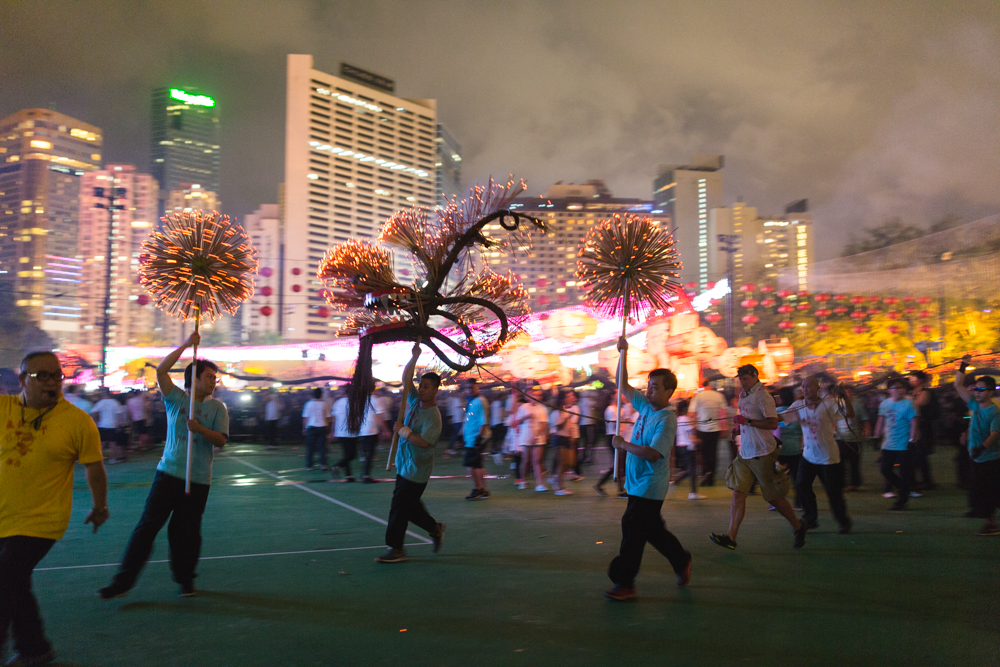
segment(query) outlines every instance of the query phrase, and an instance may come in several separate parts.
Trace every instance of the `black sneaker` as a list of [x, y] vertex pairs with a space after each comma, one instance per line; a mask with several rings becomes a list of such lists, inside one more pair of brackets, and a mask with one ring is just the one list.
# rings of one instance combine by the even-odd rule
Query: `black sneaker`
[[350, 475], [349, 475], [344, 478], [344, 482], [348, 482], [351, 483], [356, 482], [356, 478]]
[[479, 498], [483, 493], [483, 491], [475, 487], [470, 493], [470, 494], [466, 496], [465, 500], [475, 500]]
[[430, 535], [433, 541], [433, 553], [437, 553], [439, 552], [443, 542], [443, 538], [446, 527], [446, 523], [438, 523], [437, 528], [434, 533]]
[[193, 597], [197, 595], [197, 591], [193, 582], [188, 582], [180, 584], [180, 588], [179, 597]]
[[394, 563], [403, 562], [409, 560], [404, 549], [397, 549], [389, 548], [384, 554], [375, 558], [374, 561], [380, 563]]
[[98, 590], [98, 596], [103, 600], [109, 600], [126, 596], [130, 589], [121, 584], [113, 583], [110, 585], [102, 588]]
[[489, 490], [483, 489], [480, 493], [477, 499], [488, 499], [490, 496]]
[[806, 534], [809, 529], [809, 525], [804, 521], [800, 520], [800, 525], [799, 529], [795, 531], [795, 536], [793, 546], [794, 549], [800, 549], [805, 545]]
[[362, 483], [365, 484], [372, 484], [376, 483], [376, 480], [370, 476], [364, 476], [362, 479]]
[[849, 518], [846, 522], [839, 527], [837, 532], [842, 535], [846, 534], [850, 534], [852, 527], [852, 522]]
[[601, 484], [595, 484], [593, 488], [597, 493], [598, 495], [602, 497], [606, 497], [607, 493], [603, 490], [603, 488]]
[[901, 511], [906, 510], [906, 501], [901, 499], [895, 502], [890, 508], [890, 510], [895, 511]]
[[713, 543], [731, 550], [735, 550], [737, 543], [725, 534], [719, 534], [711, 533], [710, 538]]

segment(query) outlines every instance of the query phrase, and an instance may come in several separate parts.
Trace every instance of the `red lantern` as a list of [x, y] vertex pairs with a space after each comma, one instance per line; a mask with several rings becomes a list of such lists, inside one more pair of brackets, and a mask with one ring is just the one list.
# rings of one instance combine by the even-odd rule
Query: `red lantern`
[[825, 323], [821, 323], [816, 325], [815, 330], [818, 332], [823, 333], [829, 330], [830, 326]]
[[910, 302], [914, 301], [914, 297], [908, 295], [903, 297], [903, 301], [906, 302]]
[[316, 312], [317, 316], [321, 318], [325, 318], [329, 316], [330, 312], [328, 308], [324, 307], [319, 307]]
[[891, 305], [895, 305], [897, 303], [901, 300], [895, 297], [888, 297], [884, 299], [884, 303], [891, 306]]
[[810, 296], [810, 292], [805, 290], [800, 290], [797, 294], [798, 297], [803, 298]]
[[901, 330], [900, 327], [893, 325], [889, 325], [886, 329], [889, 333], [894, 335], [899, 334]]
[[273, 293], [273, 292], [272, 288], [268, 286], [265, 286], [261, 288], [261, 295], [265, 297], [270, 297]]
[[802, 302], [797, 305], [798, 310], [803, 311], [809, 310], [811, 308], [811, 304], [807, 302]]
[[818, 309], [818, 310], [814, 312], [817, 317], [826, 317], [830, 315], [831, 311], [827, 309]]
[[752, 292], [756, 290], [757, 286], [751, 283], [747, 283], [740, 287], [740, 291], [745, 292]]
[[139, 306], [146, 306], [149, 302], [149, 297], [145, 294], [141, 294], [137, 297], [136, 301]]
[[786, 304], [778, 307], [777, 310], [780, 313], [785, 314], [793, 312], [794, 308], [791, 306]]
[[854, 311], [849, 315], [853, 319], [863, 319], [866, 315], [867, 314], [863, 311], [857, 310], [858, 311]]
[[292, 284], [291, 289], [292, 291], [297, 293], [301, 291], [302, 289], [301, 285], [297, 284]]
[[922, 319], [926, 319], [932, 317], [932, 313], [926, 310], [922, 310], [918, 313], [918, 317]]
[[563, 301], [567, 301], [568, 297], [566, 294], [558, 294], [556, 298], [557, 298], [557, 300], [561, 302]]
[[273, 309], [269, 306], [263, 306], [260, 310], [261, 315], [266, 316], [264, 317], [269, 317], [273, 314]]
[[926, 296], [922, 296], [917, 299], [917, 303], [922, 304], [926, 304], [931, 303], [932, 299], [931, 298]]
[[710, 290], [714, 289], [716, 285], [716, 281], [712, 281], [707, 283], [706, 287]]
[[300, 268], [296, 267], [291, 270], [292, 274], [297, 276], [301, 274], [302, 272]]
[[754, 299], [746, 299], [741, 302], [741, 306], [745, 308], [753, 308], [757, 306], [759, 302]]
[[852, 328], [852, 332], [858, 334], [862, 334], [867, 332], [868, 328], [865, 326], [856, 326]]
[[864, 302], [864, 297], [858, 296], [854, 296], [850, 298], [850, 303], [855, 305], [860, 304]]
[[867, 311], [868, 316], [875, 316], [880, 314], [881, 310], [876, 308], [872, 308]]
[[751, 325], [756, 323], [760, 320], [756, 315], [751, 314], [743, 316], [742, 321], [746, 324]]
[[765, 285], [760, 287], [760, 291], [764, 292], [765, 293], [771, 293], [775, 291], [775, 287], [770, 285]]
[[705, 319], [711, 323], [715, 323], [719, 322], [722, 318], [721, 314], [715, 313], [710, 313], [705, 315]]
[[849, 310], [847, 307], [843, 306], [838, 306], [833, 309], [833, 312], [839, 315], [841, 315], [845, 313]]
[[821, 293], [814, 296], [815, 300], [821, 302], [826, 302], [830, 300], [830, 294]]
[[906, 307], [903, 312], [906, 314], [912, 314], [917, 312], [917, 308], [911, 306], [910, 307]]
[[264, 267], [259, 270], [259, 274], [263, 277], [271, 277], [273, 274], [273, 270], [268, 267]]
[[919, 330], [921, 333], [928, 334], [933, 330], [933, 326], [929, 325], [926, 324], [919, 327]]
[[713, 305], [717, 305], [722, 302], [722, 299], [711, 299], [710, 302]]
[[547, 280], [543, 279], [539, 279], [535, 281], [536, 288], [537, 287], [545, 287], [549, 284]]
[[881, 300], [879, 296], [869, 296], [867, 300], [871, 303], [876, 303]]
[[693, 289], [697, 288], [697, 283], [695, 282], [688, 282], [684, 285], [686, 289]]
[[777, 291], [777, 296], [781, 298], [786, 298], [792, 295], [793, 293], [792, 291], [788, 290], [782, 290], [778, 292]]
[[550, 301], [549, 297], [545, 296], [541, 296], [538, 300], [541, 305], [547, 305]]
[[765, 298], [760, 301], [760, 305], [766, 307], [770, 307], [774, 305], [776, 303], [774, 299], [769, 298]]
[[833, 297], [834, 300], [841, 301], [847, 298], [846, 295], [842, 294], [835, 294]]
[[788, 320], [784, 320], [778, 323], [779, 328], [785, 330], [793, 328], [795, 326], [793, 322]]
[[886, 316], [891, 320], [895, 320], [899, 319], [900, 315], [901, 314], [895, 311], [891, 311], [886, 314]]

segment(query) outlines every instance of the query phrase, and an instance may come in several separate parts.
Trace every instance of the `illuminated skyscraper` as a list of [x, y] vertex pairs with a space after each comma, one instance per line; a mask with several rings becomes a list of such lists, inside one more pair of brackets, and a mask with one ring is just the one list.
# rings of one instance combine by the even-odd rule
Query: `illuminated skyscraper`
[[268, 334], [275, 335], [279, 333], [277, 316], [279, 277], [273, 268], [280, 253], [280, 219], [279, 206], [275, 204], [264, 204], [253, 213], [244, 217], [242, 224], [259, 254], [259, 271], [255, 279], [256, 287], [254, 295], [241, 306], [239, 317], [241, 323], [240, 327], [242, 342], [266, 341]]
[[51, 110], [26, 109], [0, 120], [0, 278], [8, 278], [15, 293], [17, 305], [28, 309], [31, 320], [59, 343], [75, 342], [81, 318], [75, 292], [82, 278], [82, 268], [77, 249], [80, 179], [86, 173], [101, 168], [102, 133], [99, 128]]
[[[151, 175], [139, 173], [133, 165], [108, 165], [105, 169], [82, 176], [79, 217], [79, 253], [83, 260], [83, 281], [79, 290], [79, 299], [81, 330], [78, 343], [100, 345], [103, 337], [105, 299], [108, 298], [108, 345], [113, 346], [147, 344], [155, 340], [173, 340], [155, 331], [155, 309], [137, 281], [140, 249], [156, 220], [158, 185]], [[115, 209], [108, 210], [112, 195]], [[109, 263], [108, 250], [109, 236], [111, 254]], [[111, 289], [109, 295], [107, 289], [109, 276]]]
[[182, 184], [182, 189], [171, 191], [166, 197], [166, 212], [182, 213], [186, 211], [199, 211], [209, 212], [220, 209], [216, 193], [203, 188], [198, 184]]
[[707, 155], [695, 154], [688, 166], [663, 166], [654, 182], [654, 209], [669, 217], [680, 252], [683, 265], [682, 279], [686, 282], [696, 282], [700, 291], [704, 291], [711, 280], [712, 255], [717, 247], [717, 239], [711, 237], [709, 227], [709, 210], [723, 205], [723, 195], [722, 170], [724, 163], [723, 155]]
[[[740, 237], [738, 255], [742, 263], [736, 272], [736, 284], [759, 281], [774, 284], [782, 270], [795, 267], [798, 280], [798, 289], [805, 290], [809, 288], [808, 264], [815, 261], [814, 254], [813, 226], [806, 200], [802, 200], [789, 205], [784, 216], [747, 217], [737, 233]], [[743, 210], [757, 212], [751, 206]]]
[[[276, 314], [285, 340], [320, 340], [330, 338], [340, 318], [327, 314], [319, 282], [314, 275], [327, 247], [353, 238], [375, 239], [382, 221], [396, 210], [417, 205], [433, 209], [436, 202], [436, 101], [396, 98], [394, 81], [343, 63], [337, 76], [314, 69], [312, 55], [289, 54], [287, 64], [286, 150], [281, 229], [283, 256], [278, 260], [280, 305]], [[396, 276], [405, 281], [412, 278], [409, 255], [395, 254]]]
[[461, 199], [464, 194], [461, 182], [461, 149], [457, 141], [448, 132], [442, 123], [438, 123], [436, 140], [437, 152], [436, 169], [437, 195], [438, 205], [445, 206], [448, 201], [457, 196]]
[[173, 192], [197, 183], [203, 190], [219, 193], [220, 129], [216, 100], [195, 89], [159, 88], [152, 92], [151, 173], [158, 182], [161, 201], [160, 214], [164, 211], [167, 197]]

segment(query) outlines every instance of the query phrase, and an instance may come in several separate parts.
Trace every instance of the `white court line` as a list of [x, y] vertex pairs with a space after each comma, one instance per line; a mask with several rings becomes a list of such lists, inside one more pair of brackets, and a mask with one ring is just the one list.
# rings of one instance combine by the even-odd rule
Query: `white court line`
[[[358, 550], [385, 549], [385, 545], [372, 546], [319, 549], [295, 551], [229, 555], [225, 556], [218, 556], [200, 557], [199, 560], [210, 560], [261, 557], [334, 552]], [[102, 564], [35, 568], [33, 572], [60, 570], [82, 569], [112, 567], [117, 567], [121, 563], [108, 563]], [[166, 563], [170, 561], [166, 560], [150, 560], [148, 563]], [[424, 546], [424, 544], [408, 544], [404, 546]]]
[[[364, 517], [383, 525], [388, 525], [387, 521], [333, 498], [307, 487], [303, 483], [294, 481], [245, 461], [227, 454], [222, 454], [229, 459], [238, 462], [259, 472], [286, 483], [358, 514]], [[426, 544], [433, 544], [432, 540], [423, 536], [414, 533], [408, 530], [406, 534]]]

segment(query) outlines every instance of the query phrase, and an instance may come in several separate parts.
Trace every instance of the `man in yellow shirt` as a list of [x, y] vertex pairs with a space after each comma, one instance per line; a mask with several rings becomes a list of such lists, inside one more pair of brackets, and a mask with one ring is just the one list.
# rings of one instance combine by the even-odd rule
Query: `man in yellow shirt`
[[16, 654], [7, 665], [43, 665], [55, 660], [55, 653], [45, 636], [37, 602], [31, 591], [32, 571], [67, 529], [71, 514], [74, 466], [78, 462], [84, 465], [94, 505], [84, 522], [93, 524], [95, 532], [109, 517], [106, 501], [107, 481], [102, 457], [99, 431], [90, 416], [62, 397], [62, 370], [58, 359], [51, 351], [28, 354], [22, 362], [19, 379], [22, 390], [19, 396], [0, 396], [0, 587], [0, 650], [5, 643], [8, 628], [12, 628]]

